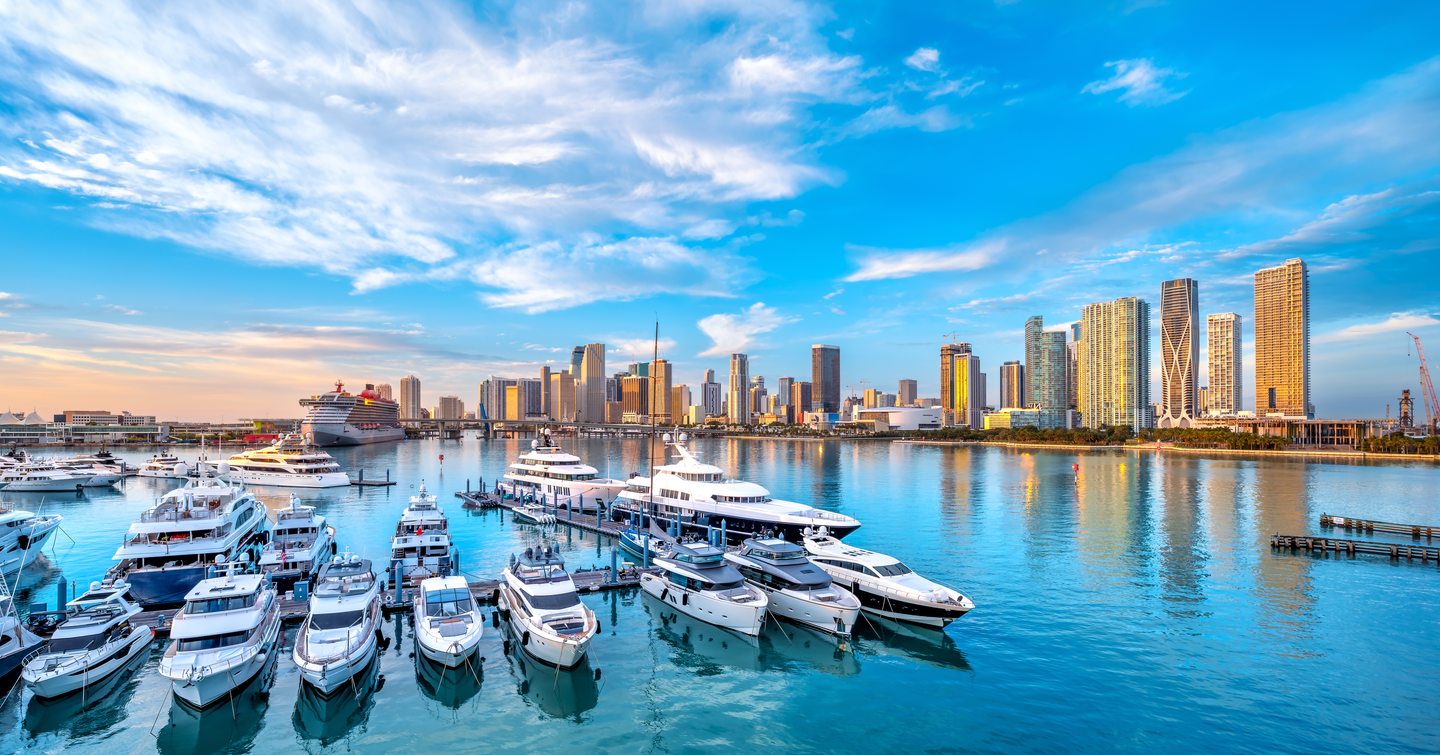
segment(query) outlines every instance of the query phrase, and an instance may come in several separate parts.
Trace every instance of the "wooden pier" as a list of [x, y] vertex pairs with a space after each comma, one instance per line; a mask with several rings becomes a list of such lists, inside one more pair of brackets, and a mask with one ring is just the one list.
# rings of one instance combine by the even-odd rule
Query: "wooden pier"
[[1344, 554], [1352, 556], [1359, 554], [1388, 556], [1392, 560], [1419, 561], [1423, 563], [1433, 562], [1440, 567], [1440, 547], [1342, 539], [1274, 534], [1271, 538], [1271, 546], [1273, 550], [1280, 550]]
[[386, 475], [384, 480], [366, 480], [363, 469], [359, 471], [356, 479], [352, 479], [350, 483], [352, 486], [367, 487], [383, 487], [393, 486], [398, 483], [391, 480], [389, 470], [386, 470]]
[[[564, 525], [592, 533], [617, 538], [625, 528], [625, 524], [594, 513], [581, 513], [563, 507], [547, 508], [547, 512], [556, 516], [556, 524]], [[478, 491], [461, 491], [454, 494], [464, 501], [463, 507], [469, 509], [490, 509], [495, 508], [512, 511], [524, 503], [520, 501]]]
[[[579, 594], [634, 588], [638, 586], [642, 569], [630, 567], [618, 568], [612, 578], [611, 569], [607, 567], [570, 572]], [[168, 636], [171, 624], [178, 608], [143, 611], [130, 619], [132, 623], [152, 627], [160, 637]], [[302, 622], [308, 613], [308, 600], [296, 600], [290, 591], [280, 595], [280, 611], [282, 623], [292, 624]], [[410, 610], [415, 589], [407, 587], [398, 596], [393, 589], [384, 589], [381, 593], [382, 607], [387, 616], [399, 611]], [[478, 604], [493, 604], [498, 593], [499, 579], [473, 579], [468, 582], [471, 594]], [[652, 567], [649, 571], [656, 574], [659, 570]]]
[[1440, 537], [1440, 527], [1434, 526], [1403, 524], [1360, 519], [1349, 517], [1340, 517], [1322, 513], [1320, 517], [1320, 526], [1324, 528], [1340, 528], [1368, 533], [1376, 532], [1407, 535], [1417, 540], [1423, 538], [1428, 542]]

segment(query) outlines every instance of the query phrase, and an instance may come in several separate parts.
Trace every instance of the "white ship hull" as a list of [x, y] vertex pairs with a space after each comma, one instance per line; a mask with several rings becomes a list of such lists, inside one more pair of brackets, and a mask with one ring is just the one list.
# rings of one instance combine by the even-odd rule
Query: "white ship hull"
[[309, 437], [316, 446], [325, 447], [359, 445], [404, 440], [406, 431], [401, 427], [362, 428], [348, 423], [314, 423], [306, 422], [301, 425], [301, 433]]
[[445, 643], [445, 639], [437, 636], [422, 638], [417, 631], [417, 645], [421, 653], [425, 658], [449, 668], [456, 668], [463, 664], [476, 652], [480, 639], [480, 634], [475, 635], [464, 642], [453, 642], [446, 644], [442, 647], [433, 647], [432, 643], [438, 644]]
[[510, 607], [515, 598], [509, 595], [509, 589], [502, 587], [502, 607], [507, 615], [506, 619], [514, 639], [525, 653], [543, 663], [563, 669], [571, 668], [580, 663], [584, 658], [594, 634], [586, 635], [577, 640], [554, 636], [549, 631], [536, 628], [526, 622], [521, 612]]
[[278, 609], [272, 609], [259, 651], [232, 663], [220, 663], [198, 666], [167, 665], [162, 663], [161, 673], [172, 680], [172, 689], [177, 698], [194, 708], [204, 709], [228, 697], [230, 693], [242, 687], [257, 675], [265, 665], [269, 657], [275, 650], [280, 627]]
[[752, 636], [758, 635], [763, 625], [767, 608], [767, 602], [740, 603], [721, 599], [701, 591], [686, 590], [657, 575], [644, 573], [641, 578], [641, 587], [644, 592], [672, 608], [694, 618], [719, 627]]
[[848, 636], [852, 633], [854, 624], [859, 619], [860, 609], [858, 605], [848, 608], [823, 601], [810, 600], [787, 590], [770, 590], [760, 587], [769, 597], [769, 611], [773, 615], [835, 635]]
[[39, 479], [35, 480], [18, 480], [2, 486], [4, 491], [9, 492], [81, 492], [90, 478], [71, 478], [62, 480]]
[[[57, 516], [52, 519], [47, 519], [32, 525], [22, 525], [16, 528], [21, 533], [0, 539], [0, 576], [8, 576], [29, 567], [43, 551], [44, 544], [58, 527], [61, 519]], [[26, 542], [23, 548], [18, 540], [20, 535], [24, 535]]]
[[350, 480], [346, 472], [332, 472], [316, 474], [285, 473], [266, 471], [238, 470], [233, 468], [227, 476], [232, 481], [248, 485], [282, 487], [311, 488], [326, 488], [350, 486]]
[[[46, 671], [40, 658], [28, 664], [22, 673], [25, 683], [37, 698], [54, 698], [94, 686], [125, 666], [140, 653], [148, 648], [155, 634], [151, 628], [142, 626], [134, 628], [121, 648], [114, 648], [115, 652], [94, 665], [85, 665], [80, 657], [74, 658], [71, 662]], [[92, 651], [89, 655], [105, 655]]]
[[310, 662], [295, 656], [295, 664], [300, 668], [303, 681], [313, 687], [321, 694], [327, 696], [349, 686], [351, 679], [368, 667], [378, 652], [378, 640], [373, 626], [368, 633], [368, 639], [360, 650], [346, 657], [326, 661]]

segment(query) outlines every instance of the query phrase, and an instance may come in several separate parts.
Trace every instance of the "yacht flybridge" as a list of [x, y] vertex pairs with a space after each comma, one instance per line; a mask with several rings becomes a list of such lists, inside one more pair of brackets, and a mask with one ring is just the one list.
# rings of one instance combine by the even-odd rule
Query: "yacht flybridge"
[[900, 621], [935, 627], [944, 627], [974, 608], [974, 603], [963, 594], [920, 576], [894, 557], [848, 545], [833, 538], [822, 529], [817, 533], [807, 533], [804, 543], [811, 561], [831, 576], [836, 583], [849, 589], [860, 601], [865, 611]]
[[142, 610], [125, 598], [129, 586], [122, 581], [108, 579], [103, 582], [93, 582], [85, 593], [68, 603], [66, 615], [39, 653], [26, 662], [22, 672], [23, 681], [36, 697], [53, 698], [94, 686], [128, 665], [131, 660], [148, 647], [155, 634], [149, 626], [132, 624], [131, 619]]
[[601, 477], [595, 467], [584, 464], [579, 457], [563, 451], [552, 439], [549, 433], [543, 433], [531, 442], [530, 450], [509, 466], [499, 487], [502, 491], [518, 498], [531, 498], [545, 502], [555, 508], [572, 509], [578, 512], [595, 512], [599, 506], [612, 502], [627, 485], [624, 481]]
[[328, 453], [306, 442], [303, 437], [295, 434], [287, 434], [268, 447], [245, 451], [232, 455], [228, 461], [228, 476], [233, 480], [247, 484], [286, 487], [324, 488], [348, 486], [351, 482], [348, 476]]
[[616, 518], [633, 512], [643, 514], [643, 525], [653, 517], [667, 530], [678, 518], [682, 534], [687, 532], [705, 535], [706, 527], [719, 528], [723, 520], [729, 542], [736, 544], [751, 536], [779, 536], [798, 542], [805, 528], [824, 526], [838, 539], [860, 527], [860, 522], [849, 516], [799, 503], [772, 498], [766, 488], [754, 483], [726, 478], [720, 467], [700, 462], [688, 448], [686, 434], [673, 438], [669, 433], [664, 436], [666, 446], [673, 448], [680, 458], [677, 462], [656, 467], [653, 479], [637, 475], [629, 480], [617, 503]]

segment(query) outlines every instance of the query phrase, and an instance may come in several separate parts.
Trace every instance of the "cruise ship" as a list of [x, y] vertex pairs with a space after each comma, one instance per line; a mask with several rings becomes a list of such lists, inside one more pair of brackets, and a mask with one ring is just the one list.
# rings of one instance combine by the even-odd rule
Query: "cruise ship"
[[652, 516], [662, 528], [668, 529], [678, 523], [680, 532], [672, 532], [672, 536], [695, 534], [704, 537], [713, 529], [723, 529], [730, 544], [736, 544], [755, 536], [778, 536], [794, 542], [800, 541], [806, 528], [826, 527], [837, 540], [859, 528], [861, 522], [849, 516], [799, 503], [772, 498], [766, 488], [755, 483], [727, 478], [719, 467], [699, 461], [687, 447], [688, 437], [683, 433], [676, 437], [666, 434], [663, 440], [681, 456], [679, 462], [655, 467], [653, 494], [651, 478], [638, 475], [629, 479], [627, 488], [616, 501], [611, 515], [618, 520], [634, 514], [640, 515], [639, 527], [647, 527]]
[[345, 392], [343, 382], [337, 381], [333, 391], [301, 399], [299, 403], [308, 410], [301, 426], [301, 434], [309, 437], [317, 446], [348, 446], [402, 440], [406, 435], [399, 421], [399, 406], [397, 402], [382, 397], [369, 386], [358, 395]]

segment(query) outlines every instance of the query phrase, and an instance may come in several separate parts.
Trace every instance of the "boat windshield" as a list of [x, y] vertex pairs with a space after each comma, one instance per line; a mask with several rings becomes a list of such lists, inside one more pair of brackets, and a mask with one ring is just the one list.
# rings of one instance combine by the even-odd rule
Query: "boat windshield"
[[236, 610], [253, 606], [258, 593], [251, 593], [246, 595], [190, 601], [186, 605], [184, 610], [185, 614], [202, 614]]
[[473, 603], [469, 590], [461, 588], [445, 589], [426, 594], [425, 611], [427, 616], [441, 618], [458, 616], [470, 613], [473, 609]]
[[890, 577], [899, 576], [911, 573], [913, 571], [901, 562], [897, 562], [893, 564], [873, 566], [875, 570], [881, 577]]
[[247, 630], [216, 635], [177, 640], [177, 650], [183, 652], [210, 650], [244, 644], [251, 632]]
[[365, 613], [364, 610], [349, 611], [332, 613], [311, 613], [311, 628], [318, 630], [340, 629], [355, 625], [361, 622]]
[[48, 652], [56, 653], [86, 651], [103, 645], [106, 638], [106, 634], [96, 634], [52, 639], [48, 644]]
[[802, 551], [796, 550], [771, 550], [760, 547], [756, 547], [749, 552], [756, 557], [772, 561], [778, 563], [798, 563], [807, 560], [806, 556]]
[[541, 595], [526, 595], [527, 600], [536, 610], [557, 610], [572, 607], [580, 604], [578, 596], [575, 592], [568, 592], [559, 594]]

